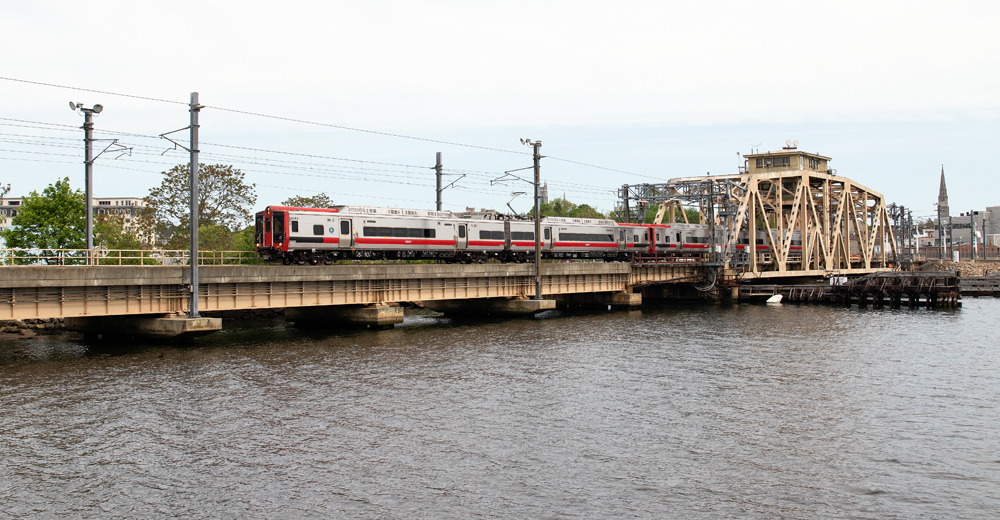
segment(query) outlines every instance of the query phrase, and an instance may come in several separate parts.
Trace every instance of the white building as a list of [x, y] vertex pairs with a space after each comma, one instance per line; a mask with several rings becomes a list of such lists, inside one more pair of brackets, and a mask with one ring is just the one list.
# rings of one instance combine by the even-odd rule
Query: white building
[[[113, 198], [93, 198], [92, 203], [95, 221], [100, 214], [112, 214], [125, 216], [125, 225], [127, 230], [134, 225], [140, 211], [145, 208], [142, 197], [115, 197]], [[0, 229], [4, 229], [11, 225], [13, 216], [16, 216], [23, 201], [22, 197], [4, 197], [0, 203]]]

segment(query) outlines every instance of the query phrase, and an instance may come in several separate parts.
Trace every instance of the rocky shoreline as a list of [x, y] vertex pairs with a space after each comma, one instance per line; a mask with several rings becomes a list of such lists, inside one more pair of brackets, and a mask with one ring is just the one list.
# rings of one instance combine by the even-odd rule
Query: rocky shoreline
[[63, 318], [40, 318], [38, 319], [28, 319], [0, 320], [0, 340], [9, 339], [29, 338], [41, 334], [53, 334], [63, 331]]
[[976, 277], [989, 276], [1000, 276], [1000, 261], [962, 261], [958, 262], [944, 261], [936, 261], [922, 264], [919, 269], [921, 271], [955, 271], [958, 276]]

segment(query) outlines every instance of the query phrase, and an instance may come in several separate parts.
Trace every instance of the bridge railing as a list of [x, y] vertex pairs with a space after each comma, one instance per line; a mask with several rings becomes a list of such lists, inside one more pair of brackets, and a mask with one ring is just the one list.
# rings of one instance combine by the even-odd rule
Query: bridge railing
[[[144, 249], [140, 250], [74, 249], [7, 249], [0, 249], [0, 266], [25, 265], [49, 265], [72, 266], [101, 265], [190, 265], [190, 253], [186, 250]], [[258, 264], [262, 262], [256, 253], [251, 251], [198, 251], [198, 265]]]

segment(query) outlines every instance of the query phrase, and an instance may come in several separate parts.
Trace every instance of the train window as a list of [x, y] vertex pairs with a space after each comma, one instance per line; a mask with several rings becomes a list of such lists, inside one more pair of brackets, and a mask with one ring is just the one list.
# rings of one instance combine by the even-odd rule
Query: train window
[[551, 238], [551, 229], [547, 228], [545, 229], [544, 230], [543, 235], [545, 240], [550, 240]]
[[465, 225], [461, 225], [457, 228], [459, 228], [458, 232], [459, 238], [466, 238], [466, 227]]
[[290, 222], [291, 232], [298, 232], [299, 228], [298, 227], [298, 221], [292, 221]]
[[611, 242], [615, 241], [614, 236], [609, 234], [585, 233], [560, 233], [560, 239], [566, 241], [589, 242]]
[[341, 223], [341, 234], [344, 235], [349, 235], [350, 233], [350, 222], [346, 220], [342, 220]]
[[634, 235], [634, 237], [633, 242], [638, 243], [639, 241], [639, 235]]
[[511, 231], [511, 240], [524, 241], [535, 241], [534, 232], [519, 232]]
[[681, 242], [681, 233], [679, 232], [677, 233], [676, 234], [676, 242]]
[[324, 233], [324, 226], [321, 224], [316, 224], [318, 225], [313, 225], [313, 235], [323, 235]]
[[257, 213], [255, 216], [255, 241], [258, 245], [263, 243], [263, 236], [264, 220], [263, 213]]
[[504, 240], [504, 235], [503, 231], [494, 231], [480, 230], [479, 235], [480, 240]]
[[412, 228], [403, 228], [383, 227], [367, 226], [362, 229], [365, 236], [378, 236], [400, 238], [433, 238], [437, 235], [435, 229]]

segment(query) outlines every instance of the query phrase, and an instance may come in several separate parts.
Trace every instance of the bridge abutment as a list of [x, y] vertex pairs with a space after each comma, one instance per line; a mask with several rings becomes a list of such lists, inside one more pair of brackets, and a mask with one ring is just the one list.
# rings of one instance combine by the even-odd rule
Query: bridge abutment
[[617, 292], [577, 293], [564, 294], [555, 296], [558, 306], [586, 306], [605, 307], [609, 306], [614, 309], [627, 309], [640, 306], [643, 298], [641, 293], [635, 293], [627, 291], [621, 291]]
[[378, 329], [393, 328], [395, 324], [403, 322], [404, 316], [403, 308], [397, 304], [373, 304], [369, 305], [345, 305], [302, 307], [293, 307], [285, 310], [285, 319], [294, 323], [296, 327], [305, 328], [328, 328], [332, 326], [350, 326], [360, 328], [374, 328]]
[[158, 339], [182, 339], [202, 336], [221, 330], [221, 318], [200, 317], [194, 318], [181, 315], [168, 316], [160, 315], [124, 315], [120, 316], [64, 317], [64, 330], [79, 332], [88, 337], [117, 338], [137, 336]]
[[525, 298], [479, 298], [475, 299], [455, 300], [439, 300], [422, 302], [424, 307], [448, 315], [486, 315], [507, 316], [528, 315], [556, 308], [556, 300], [549, 299], [537, 300]]

